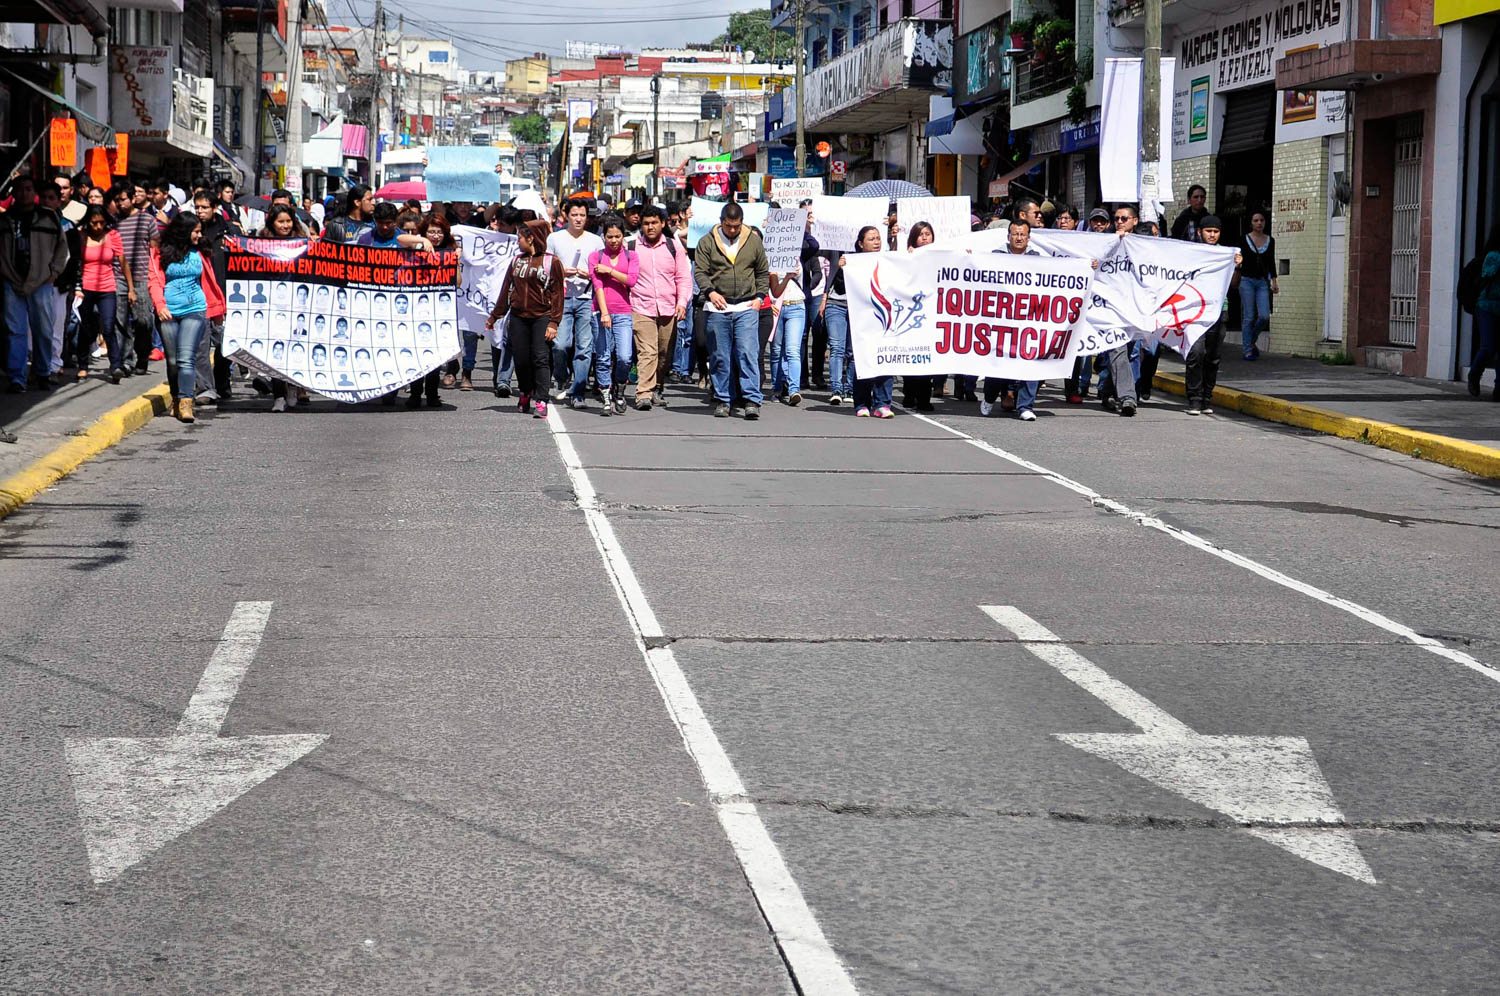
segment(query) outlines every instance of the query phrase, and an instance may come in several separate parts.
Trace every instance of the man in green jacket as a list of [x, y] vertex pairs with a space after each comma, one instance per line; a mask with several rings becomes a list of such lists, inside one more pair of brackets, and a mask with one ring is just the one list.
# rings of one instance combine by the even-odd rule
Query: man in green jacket
[[745, 406], [744, 417], [748, 420], [759, 419], [762, 396], [760, 370], [759, 311], [769, 288], [769, 265], [760, 234], [744, 225], [743, 209], [733, 201], [723, 207], [719, 222], [697, 245], [695, 255], [695, 277], [706, 301], [707, 327], [713, 354], [711, 372], [715, 401], [715, 417], [729, 417], [731, 362], [738, 363], [738, 396]]

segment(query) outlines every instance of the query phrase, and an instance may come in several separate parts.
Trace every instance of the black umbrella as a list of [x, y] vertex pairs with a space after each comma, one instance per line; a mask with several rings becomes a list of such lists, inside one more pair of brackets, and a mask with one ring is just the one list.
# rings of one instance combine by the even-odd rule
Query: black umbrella
[[269, 198], [251, 193], [243, 195], [238, 198], [233, 202], [236, 206], [263, 211], [269, 207]]

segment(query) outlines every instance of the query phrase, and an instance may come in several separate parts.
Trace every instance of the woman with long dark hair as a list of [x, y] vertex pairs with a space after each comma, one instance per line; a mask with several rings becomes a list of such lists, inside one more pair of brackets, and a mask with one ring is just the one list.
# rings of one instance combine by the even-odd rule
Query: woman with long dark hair
[[169, 385], [173, 395], [173, 410], [180, 421], [193, 422], [196, 378], [196, 351], [209, 319], [225, 314], [225, 300], [209, 261], [198, 248], [203, 228], [196, 214], [185, 212], [173, 218], [163, 231], [158, 244], [152, 246], [150, 264], [150, 292], [160, 323], [160, 332], [167, 360]]
[[[441, 403], [439, 391], [440, 382], [447, 387], [454, 386], [453, 371], [456, 367], [456, 360], [447, 365], [451, 368], [446, 374], [442, 368], [435, 369], [427, 373], [422, 379], [412, 382], [406, 405], [410, 410], [420, 407], [424, 393], [428, 407], [439, 407]], [[434, 250], [458, 250], [458, 246], [445, 215], [435, 210], [424, 217], [417, 218], [414, 227], [407, 232], [426, 237]], [[466, 390], [472, 390], [472, 384], [465, 375]], [[399, 225], [408, 217], [404, 212], [398, 219]]]
[[266, 214], [265, 225], [260, 234], [264, 238], [307, 238], [308, 233], [290, 206], [283, 204], [271, 205]]
[[1240, 248], [1244, 259], [1238, 270], [1240, 288], [1242, 341], [1243, 359], [1256, 361], [1260, 354], [1257, 344], [1258, 335], [1269, 325], [1272, 295], [1279, 292], [1276, 270], [1276, 254], [1274, 237], [1267, 233], [1268, 217], [1264, 211], [1256, 210], [1250, 216], [1251, 231], [1245, 236], [1245, 244]]
[[[934, 411], [931, 400], [935, 382], [941, 382], [947, 378], [942, 377], [906, 375], [902, 377], [903, 395], [903, 403], [907, 408], [918, 411]], [[935, 231], [927, 221], [920, 221], [914, 224], [908, 235], [907, 248], [909, 252], [917, 248], [932, 244], [935, 240]]]
[[518, 410], [524, 412], [531, 406], [535, 418], [547, 418], [546, 394], [552, 385], [551, 349], [563, 312], [565, 286], [563, 268], [557, 257], [547, 252], [547, 240], [552, 228], [546, 221], [530, 220], [518, 232], [519, 251], [505, 277], [494, 308], [486, 324], [491, 331], [497, 322], [510, 315], [507, 340], [515, 359], [517, 380], [520, 392]]
[[82, 302], [79, 310], [82, 327], [80, 338], [87, 346], [78, 350], [78, 378], [86, 378], [92, 345], [101, 334], [106, 343], [110, 382], [118, 383], [122, 375], [121, 344], [115, 330], [117, 279], [122, 273], [130, 294], [135, 294], [131, 270], [124, 266], [124, 248], [120, 235], [110, 225], [108, 216], [102, 206], [89, 206], [81, 219], [82, 281]]
[[[872, 415], [884, 419], [894, 417], [890, 406], [895, 377], [887, 376], [860, 378], [851, 343], [849, 368], [850, 376], [854, 379], [853, 396], [856, 417], [868, 417]], [[866, 226], [859, 231], [855, 252], [879, 252], [881, 248], [880, 230], [874, 226]], [[840, 278], [843, 273], [844, 257], [840, 258]]]
[[[846, 256], [841, 254], [838, 258], [825, 300], [823, 315], [828, 334], [830, 405], [840, 405], [847, 399], [852, 401], [852, 352], [850, 341], [847, 293], [844, 272]], [[871, 251], [880, 251], [881, 231], [875, 226], [866, 226], [860, 229], [856, 239], [857, 251], [866, 251], [863, 246], [873, 238], [874, 247]]]

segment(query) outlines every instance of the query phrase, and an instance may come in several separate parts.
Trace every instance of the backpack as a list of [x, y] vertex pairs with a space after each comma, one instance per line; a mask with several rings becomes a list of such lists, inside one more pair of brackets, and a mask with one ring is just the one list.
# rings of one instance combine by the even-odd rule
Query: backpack
[[[670, 256], [675, 260], [677, 253], [677, 246], [675, 237], [664, 233], [663, 238], [666, 242]], [[626, 249], [633, 252], [637, 251], [638, 236], [633, 236], [626, 241]]]
[[1476, 309], [1481, 289], [1482, 267], [1482, 258], [1476, 257], [1465, 264], [1460, 273], [1457, 286], [1457, 296], [1462, 309], [1469, 314], [1474, 314]]

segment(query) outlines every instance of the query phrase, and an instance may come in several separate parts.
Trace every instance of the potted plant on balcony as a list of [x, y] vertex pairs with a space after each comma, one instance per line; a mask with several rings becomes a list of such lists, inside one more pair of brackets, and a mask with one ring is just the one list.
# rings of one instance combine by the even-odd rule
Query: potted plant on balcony
[[1034, 18], [1024, 18], [1013, 21], [1009, 29], [1010, 41], [1010, 51], [1015, 52], [1022, 52], [1028, 50], [1030, 43], [1029, 39], [1036, 22]]
[[1032, 41], [1034, 48], [1033, 62], [1038, 63], [1044, 62], [1056, 56], [1059, 45], [1065, 40], [1071, 41], [1075, 30], [1071, 22], [1060, 19], [1052, 19], [1036, 24], [1032, 34]]

